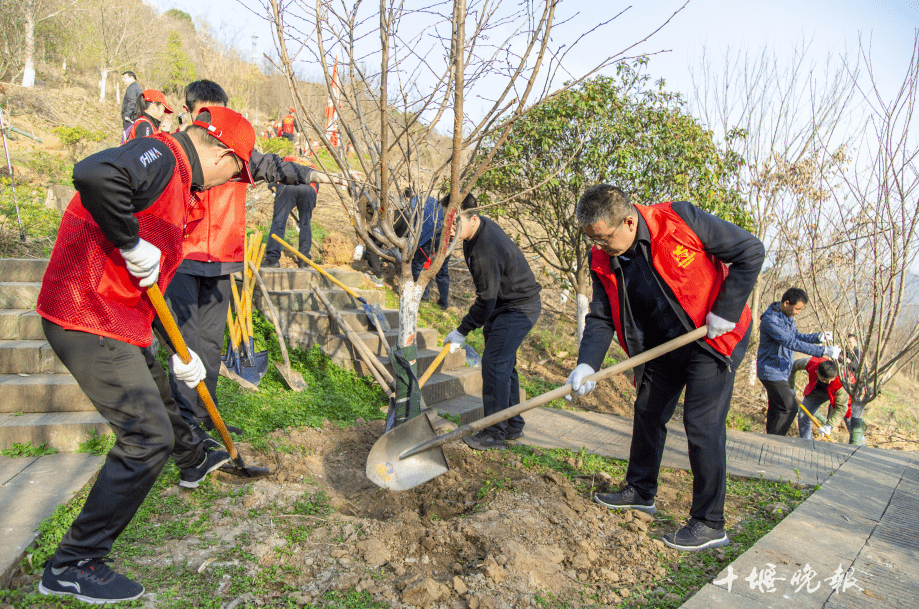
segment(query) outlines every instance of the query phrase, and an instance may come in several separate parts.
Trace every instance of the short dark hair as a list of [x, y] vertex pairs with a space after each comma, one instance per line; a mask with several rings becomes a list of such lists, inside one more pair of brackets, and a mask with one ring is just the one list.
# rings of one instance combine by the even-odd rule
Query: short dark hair
[[414, 193], [411, 187], [407, 187], [403, 190], [403, 194], [404, 198], [410, 199], [414, 197]]
[[817, 373], [819, 377], [833, 379], [838, 375], [838, 366], [834, 360], [826, 360], [817, 365]]
[[185, 105], [191, 113], [194, 110], [195, 106], [202, 103], [209, 105], [217, 105], [226, 106], [230, 98], [219, 84], [209, 80], [198, 80], [188, 84], [185, 89]]
[[604, 184], [599, 184], [586, 189], [577, 204], [575, 212], [576, 219], [580, 226], [590, 226], [604, 220], [608, 225], [617, 224], [632, 213], [633, 207], [627, 194], [615, 186]]
[[137, 78], [134, 72], [132, 71], [124, 71], [122, 74], [122, 76], [128, 75], [129, 76], [133, 79], [136, 80]]
[[781, 298], [781, 303], [788, 302], [793, 305], [800, 303], [808, 304], [809, 301], [806, 292], [802, 289], [796, 287], [792, 287], [785, 291]]
[[[477, 201], [475, 197], [472, 193], [469, 193], [463, 200], [460, 207], [461, 211], [473, 210], [477, 210]], [[450, 205], [450, 194], [448, 193], [438, 202], [445, 208]], [[477, 211], [475, 213], [477, 216]]]

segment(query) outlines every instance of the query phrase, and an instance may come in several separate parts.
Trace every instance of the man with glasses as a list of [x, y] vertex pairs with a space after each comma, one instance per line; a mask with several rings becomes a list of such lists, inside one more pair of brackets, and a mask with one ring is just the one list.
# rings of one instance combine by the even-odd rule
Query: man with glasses
[[706, 324], [708, 336], [633, 369], [637, 393], [626, 485], [619, 492], [596, 494], [595, 501], [612, 509], [636, 509], [655, 514], [654, 501], [668, 423], [685, 388], [683, 415], [693, 476], [693, 498], [689, 522], [677, 532], [663, 536], [667, 546], [682, 550], [699, 550], [728, 544], [723, 515], [726, 484], [726, 423], [736, 370], [749, 343], [751, 315], [746, 303], [764, 260], [763, 243], [746, 231], [682, 201], [648, 206], [632, 205], [627, 195], [612, 185], [599, 185], [586, 189], [576, 207], [576, 219], [593, 246], [589, 259], [594, 292], [579, 350], [578, 365], [567, 378], [576, 396], [588, 394], [597, 384], [583, 379], [598, 370], [615, 335], [627, 356], [637, 355]]

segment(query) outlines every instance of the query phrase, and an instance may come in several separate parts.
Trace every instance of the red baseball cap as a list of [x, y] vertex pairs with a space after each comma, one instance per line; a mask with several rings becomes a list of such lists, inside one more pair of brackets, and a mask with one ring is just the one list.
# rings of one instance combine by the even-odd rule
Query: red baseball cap
[[[249, 167], [249, 162], [256, 138], [254, 129], [248, 120], [239, 113], [226, 107], [217, 106], [201, 108], [197, 118], [192, 124], [206, 129], [208, 133], [223, 143], [237, 155], [243, 162], [243, 171], [240, 175], [240, 180], [250, 184], [254, 183]], [[210, 113], [210, 123], [201, 120], [201, 114], [206, 112]]]
[[165, 108], [165, 112], [170, 114], [174, 112], [168, 105], [164, 94], [158, 90], [149, 89], [142, 92], [143, 99], [148, 102], [158, 102], [163, 104]]
[[289, 108], [289, 112], [294, 113], [295, 113], [295, 108], [291, 107]]

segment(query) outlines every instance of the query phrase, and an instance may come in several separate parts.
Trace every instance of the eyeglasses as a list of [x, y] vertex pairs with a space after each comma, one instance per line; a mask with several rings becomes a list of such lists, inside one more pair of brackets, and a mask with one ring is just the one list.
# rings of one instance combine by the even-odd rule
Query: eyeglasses
[[240, 162], [239, 158], [232, 149], [227, 148], [225, 154], [229, 153], [229, 155], [233, 158], [235, 166], [237, 167], [237, 172], [233, 175], [236, 176], [241, 175], [243, 168]]
[[592, 237], [588, 236], [586, 237], [588, 242], [599, 247], [603, 247], [605, 244], [606, 246], [623, 224], [626, 218], [623, 218], [620, 222], [614, 229], [612, 233], [605, 237]]

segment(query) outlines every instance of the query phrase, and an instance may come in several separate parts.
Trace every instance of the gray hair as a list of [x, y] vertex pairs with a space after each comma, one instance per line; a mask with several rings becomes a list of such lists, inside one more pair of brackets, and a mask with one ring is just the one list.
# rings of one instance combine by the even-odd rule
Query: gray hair
[[625, 193], [617, 187], [605, 184], [599, 184], [586, 189], [577, 204], [575, 212], [576, 219], [580, 226], [590, 226], [602, 221], [611, 226], [620, 222], [632, 213], [633, 207]]

